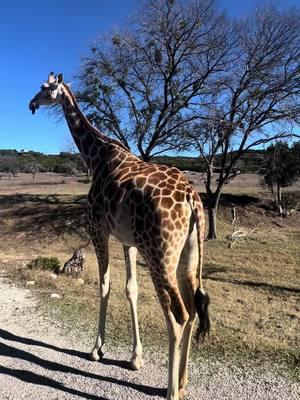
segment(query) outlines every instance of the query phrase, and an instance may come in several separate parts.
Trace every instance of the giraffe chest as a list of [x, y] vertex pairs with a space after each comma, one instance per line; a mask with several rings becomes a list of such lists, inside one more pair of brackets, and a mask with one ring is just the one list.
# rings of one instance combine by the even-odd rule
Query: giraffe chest
[[[134, 246], [135, 244], [132, 228], [132, 225], [129, 212], [129, 208], [125, 202], [120, 204], [114, 215], [111, 215], [111, 221], [107, 221], [110, 223], [111, 234], [118, 240], [123, 244], [129, 246]], [[109, 215], [108, 218], [109, 220]]]
[[113, 236], [123, 244], [129, 246], [134, 246], [134, 239], [132, 229], [132, 223], [130, 218], [129, 205], [125, 198], [120, 198], [108, 199], [105, 195], [101, 194], [95, 201], [89, 201], [89, 216], [91, 224], [98, 230], [105, 225], [111, 235]]

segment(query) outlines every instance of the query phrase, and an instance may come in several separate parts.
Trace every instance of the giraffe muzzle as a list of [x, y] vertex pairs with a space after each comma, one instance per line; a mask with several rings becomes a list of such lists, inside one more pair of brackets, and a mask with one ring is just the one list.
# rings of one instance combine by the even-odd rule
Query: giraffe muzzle
[[33, 101], [32, 100], [29, 104], [29, 108], [31, 111], [33, 115], [35, 112], [39, 107], [39, 105], [38, 105]]

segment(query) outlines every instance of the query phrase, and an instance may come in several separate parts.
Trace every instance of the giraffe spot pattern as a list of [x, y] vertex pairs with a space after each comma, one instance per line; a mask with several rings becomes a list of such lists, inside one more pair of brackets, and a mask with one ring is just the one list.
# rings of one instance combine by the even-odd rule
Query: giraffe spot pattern
[[[176, 319], [180, 323], [186, 319], [186, 311], [176, 287], [176, 270], [180, 254], [178, 253], [189, 233], [191, 216], [191, 207], [197, 210], [201, 230], [200, 237], [204, 236], [204, 215], [202, 203], [198, 195], [188, 182], [185, 176], [176, 168], [146, 163], [134, 156], [123, 147], [109, 140], [105, 140], [88, 127], [87, 121], [81, 117], [80, 112], [74, 112], [73, 100], [63, 93], [63, 106], [77, 146], [81, 148], [89, 166], [93, 169], [93, 180], [88, 200], [89, 217], [94, 235], [104, 235], [100, 232], [107, 230], [107, 232], [116, 227], [115, 219], [119, 208], [125, 205], [129, 215], [130, 226], [135, 244], [148, 263], [155, 286], [159, 294], [161, 303], [170, 307]], [[102, 249], [99, 243], [97, 248]], [[193, 276], [193, 270], [189, 273]]]

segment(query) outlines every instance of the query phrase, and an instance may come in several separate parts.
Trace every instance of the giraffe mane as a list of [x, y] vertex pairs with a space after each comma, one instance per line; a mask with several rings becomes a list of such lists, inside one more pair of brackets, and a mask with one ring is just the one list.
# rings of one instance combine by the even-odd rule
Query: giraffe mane
[[[82, 118], [84, 119], [94, 133], [102, 139], [103, 141], [117, 145], [128, 152], [130, 152], [130, 149], [122, 143], [120, 141], [107, 137], [95, 127], [94, 127], [88, 119], [82, 112], [79, 106], [78, 108], [81, 113]], [[74, 103], [78, 105], [77, 99], [76, 98], [69, 85], [65, 83], [63, 83], [63, 87], [66, 89], [68, 94], [71, 98]]]

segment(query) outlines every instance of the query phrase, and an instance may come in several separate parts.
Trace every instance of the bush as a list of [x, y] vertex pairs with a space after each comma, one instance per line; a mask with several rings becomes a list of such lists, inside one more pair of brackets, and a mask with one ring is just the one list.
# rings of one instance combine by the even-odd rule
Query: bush
[[26, 266], [30, 269], [34, 269], [49, 270], [58, 273], [61, 266], [59, 260], [55, 257], [44, 257], [38, 256], [37, 258], [31, 261]]
[[92, 182], [91, 181], [89, 178], [84, 178], [76, 180], [80, 183], [88, 184]]
[[295, 193], [289, 193], [283, 195], [283, 199], [284, 205], [287, 210], [295, 209], [296, 211], [298, 208], [298, 206], [299, 202], [297, 197]]

